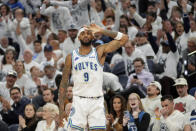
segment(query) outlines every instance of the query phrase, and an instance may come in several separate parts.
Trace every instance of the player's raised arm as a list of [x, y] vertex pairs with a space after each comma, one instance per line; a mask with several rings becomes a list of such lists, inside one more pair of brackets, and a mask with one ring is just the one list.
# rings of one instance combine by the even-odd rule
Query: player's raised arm
[[[60, 84], [59, 93], [59, 112], [60, 110], [59, 115], [59, 122], [60, 124], [60, 120], [61, 122], [63, 118], [64, 106], [65, 108], [64, 101], [66, 97], [67, 88], [69, 83], [69, 79], [71, 72], [72, 65], [71, 54], [70, 54], [68, 55], [67, 56], [65, 61], [65, 65], [63, 71], [62, 79]], [[61, 124], [60, 126], [62, 126]]]
[[115, 51], [120, 47], [125, 45], [126, 44], [128, 40], [128, 36], [125, 34], [118, 32], [111, 31], [109, 30], [105, 30], [95, 24], [90, 24], [92, 25], [88, 26], [85, 27], [92, 31], [93, 35], [95, 33], [99, 33], [97, 32], [104, 34], [102, 35], [108, 36], [114, 39], [114, 40], [106, 44], [99, 47], [99, 49], [100, 47], [102, 51], [103, 50], [104, 55], [105, 53], [109, 53]]

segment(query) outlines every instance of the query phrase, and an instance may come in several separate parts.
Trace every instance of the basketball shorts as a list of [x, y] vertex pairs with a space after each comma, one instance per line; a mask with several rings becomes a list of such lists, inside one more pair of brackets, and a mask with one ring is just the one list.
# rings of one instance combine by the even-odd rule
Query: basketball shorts
[[81, 130], [82, 131], [86, 129], [84, 128], [89, 128], [90, 130], [97, 129], [106, 129], [106, 121], [104, 103], [104, 97], [94, 98], [86, 98], [78, 96], [73, 96], [73, 99], [72, 106], [68, 121], [68, 127], [70, 127], [73, 129]]

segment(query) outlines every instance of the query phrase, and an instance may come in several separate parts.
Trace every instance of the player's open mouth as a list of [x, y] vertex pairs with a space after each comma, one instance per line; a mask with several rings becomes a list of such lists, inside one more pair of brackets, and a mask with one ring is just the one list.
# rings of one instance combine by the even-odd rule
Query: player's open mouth
[[133, 103], [130, 105], [134, 106], [137, 104]]

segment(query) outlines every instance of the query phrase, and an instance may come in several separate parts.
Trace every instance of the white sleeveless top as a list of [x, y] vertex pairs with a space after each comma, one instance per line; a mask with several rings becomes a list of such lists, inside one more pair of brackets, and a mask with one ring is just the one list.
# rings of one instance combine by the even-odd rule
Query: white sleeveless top
[[79, 49], [74, 50], [72, 53], [72, 77], [74, 84], [73, 91], [73, 95], [78, 96], [90, 97], [94, 97], [103, 96], [102, 86], [103, 80], [103, 67], [99, 62], [96, 49], [92, 47], [90, 53], [86, 55], [80, 55], [79, 53]]

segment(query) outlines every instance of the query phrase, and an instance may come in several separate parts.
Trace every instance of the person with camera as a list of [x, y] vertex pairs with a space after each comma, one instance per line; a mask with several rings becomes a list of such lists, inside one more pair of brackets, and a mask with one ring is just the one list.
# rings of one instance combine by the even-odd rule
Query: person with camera
[[127, 105], [128, 111], [126, 111], [124, 112], [123, 125], [123, 131], [147, 131], [150, 121], [150, 117], [149, 113], [145, 112], [140, 98], [138, 94], [134, 93], [131, 93], [128, 98], [128, 102]]
[[147, 90], [147, 86], [153, 81], [154, 81], [154, 78], [152, 74], [144, 69], [145, 64], [143, 60], [144, 59], [137, 57], [139, 58], [134, 59], [133, 64], [134, 65], [135, 73], [133, 73], [129, 76], [126, 88], [125, 90], [121, 92], [121, 95], [125, 96], [126, 99], [127, 97], [130, 93], [136, 93], [141, 97], [139, 98], [144, 98], [146, 95]]

